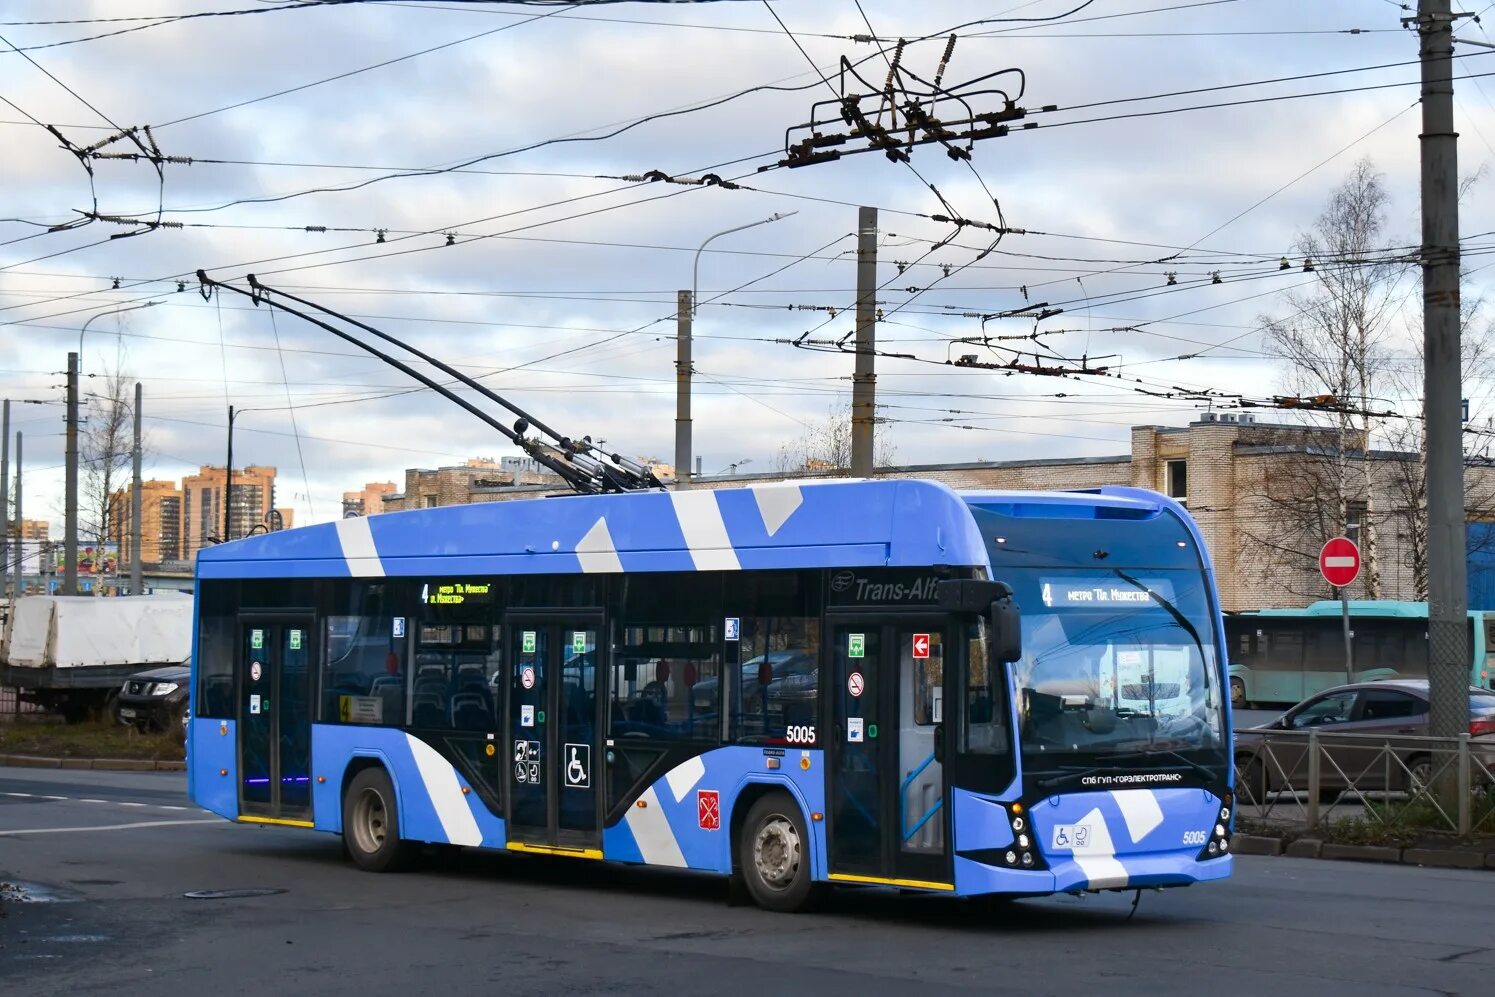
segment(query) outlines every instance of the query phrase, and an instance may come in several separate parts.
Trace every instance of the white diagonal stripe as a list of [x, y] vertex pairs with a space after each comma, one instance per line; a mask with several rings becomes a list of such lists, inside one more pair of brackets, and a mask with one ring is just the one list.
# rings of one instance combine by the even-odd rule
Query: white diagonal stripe
[[705, 765], [700, 756], [695, 756], [670, 770], [665, 776], [677, 803], [682, 801], [685, 797], [695, 786], [705, 773]]
[[622, 573], [623, 567], [604, 517], [600, 517], [597, 521], [577, 543], [576, 550], [582, 571], [586, 573]]
[[482, 844], [482, 834], [463, 794], [455, 771], [449, 762], [426, 743], [413, 736], [406, 734], [409, 746], [426, 791], [449, 843], [473, 846]]
[[335, 520], [336, 534], [350, 574], [354, 577], [382, 577], [386, 574], [373, 539], [368, 519], [361, 517]]
[[644, 805], [630, 807], [625, 821], [633, 835], [645, 864], [685, 868], [686, 862], [654, 789], [651, 787], [642, 794], [639, 802]]
[[696, 570], [741, 570], [735, 550], [732, 546], [714, 492], [709, 490], [673, 491], [669, 493], [686, 543], [693, 560]]
[[1087, 888], [1093, 890], [1124, 887], [1128, 880], [1128, 874], [1124, 866], [1115, 856], [1115, 850], [1106, 821], [1099, 808], [1089, 812], [1078, 824], [1089, 825], [1089, 839], [1087, 845], [1075, 848], [1073, 858], [1087, 878]]
[[1136, 844], [1164, 822], [1164, 815], [1154, 792], [1146, 789], [1113, 791], [1111, 795], [1121, 812], [1129, 833], [1132, 843]]

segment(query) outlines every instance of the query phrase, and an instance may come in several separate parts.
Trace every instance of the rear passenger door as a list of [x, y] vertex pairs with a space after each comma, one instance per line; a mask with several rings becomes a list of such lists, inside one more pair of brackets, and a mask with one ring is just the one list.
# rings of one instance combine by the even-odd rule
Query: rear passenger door
[[[1391, 739], [1394, 745], [1396, 738], [1426, 734], [1428, 702], [1420, 697], [1399, 689], [1365, 689], [1360, 692], [1355, 722], [1342, 727], [1346, 732]], [[1401, 787], [1403, 769], [1384, 752], [1384, 741], [1368, 738], [1338, 750], [1339, 762], [1356, 786], [1365, 789], [1384, 789]], [[1398, 751], [1404, 757], [1407, 751]]]

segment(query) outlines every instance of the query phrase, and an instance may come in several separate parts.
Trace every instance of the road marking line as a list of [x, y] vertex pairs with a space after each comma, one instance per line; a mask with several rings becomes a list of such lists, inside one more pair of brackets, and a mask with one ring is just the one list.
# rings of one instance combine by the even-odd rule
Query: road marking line
[[166, 805], [157, 805], [157, 809], [172, 811], [186, 811], [190, 809], [189, 807]]
[[7, 793], [0, 794], [8, 797], [27, 798], [32, 797], [32, 794], [27, 793], [5, 792]]
[[110, 802], [105, 800], [99, 799], [79, 799], [78, 802], [100, 804], [104, 804]]
[[63, 796], [41, 795], [36, 798], [53, 801], [65, 801], [71, 798]]
[[137, 802], [117, 801], [117, 805], [129, 807], [143, 807], [147, 806], [146, 804]]
[[10, 837], [22, 835], [119, 830], [175, 826], [198, 824], [219, 824], [225, 826], [234, 826], [231, 822], [224, 821], [220, 819], [191, 819], [189, 820], [175, 820], [153, 821], [111, 825], [28, 829], [8, 831], [0, 831], [0, 837]]

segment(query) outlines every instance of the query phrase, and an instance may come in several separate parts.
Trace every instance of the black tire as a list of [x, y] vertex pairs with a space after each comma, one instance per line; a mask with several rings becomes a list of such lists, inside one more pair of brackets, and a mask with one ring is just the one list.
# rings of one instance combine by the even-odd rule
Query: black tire
[[1403, 777], [1403, 790], [1408, 793], [1409, 797], [1415, 796], [1419, 793], [1426, 793], [1428, 784], [1432, 778], [1432, 761], [1429, 755], [1415, 755], [1408, 758], [1406, 763], [1408, 771]]
[[811, 845], [806, 823], [799, 807], [787, 793], [775, 792], [759, 798], [751, 807], [743, 824], [737, 847], [737, 860], [748, 894], [760, 908], [778, 912], [797, 912], [807, 909], [815, 898], [814, 884], [811, 878]]
[[369, 872], [395, 872], [409, 867], [418, 853], [419, 843], [400, 839], [398, 806], [392, 782], [382, 767], [369, 767], [357, 773], [348, 786], [343, 799], [343, 836], [345, 849], [356, 866]]
[[1236, 758], [1237, 776], [1237, 796], [1249, 805], [1260, 807], [1265, 805], [1269, 789], [1265, 766], [1262, 760], [1248, 755], [1243, 755]]

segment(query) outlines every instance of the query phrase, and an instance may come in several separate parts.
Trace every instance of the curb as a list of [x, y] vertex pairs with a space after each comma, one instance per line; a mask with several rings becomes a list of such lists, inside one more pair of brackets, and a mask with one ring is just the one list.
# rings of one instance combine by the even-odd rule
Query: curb
[[1437, 848], [1404, 848], [1380, 846], [1339, 844], [1312, 838], [1301, 838], [1284, 843], [1281, 839], [1262, 835], [1238, 834], [1231, 840], [1234, 855], [1281, 856], [1296, 858], [1400, 864], [1421, 867], [1495, 871], [1495, 851], [1485, 852]]
[[23, 755], [0, 754], [0, 765], [29, 768], [108, 771], [185, 771], [185, 761], [176, 760], [122, 759], [92, 759], [58, 758]]

